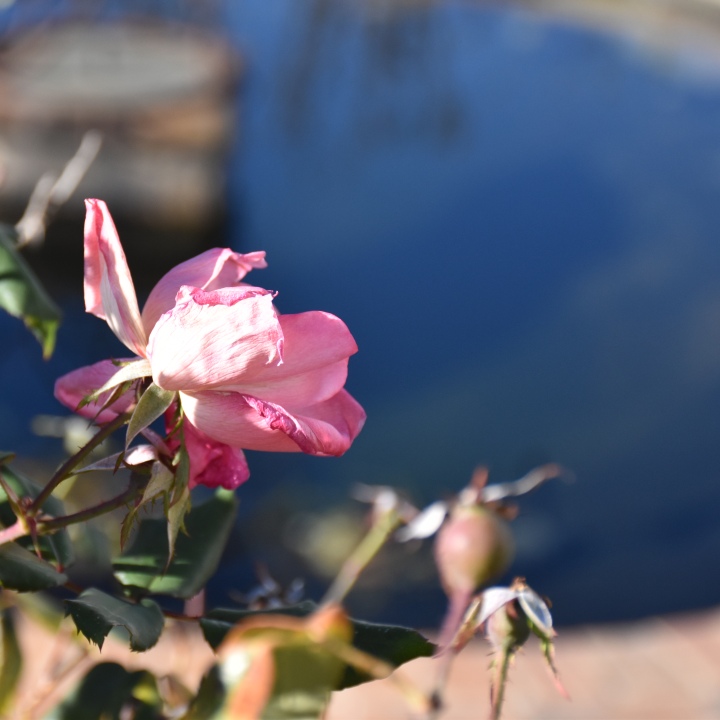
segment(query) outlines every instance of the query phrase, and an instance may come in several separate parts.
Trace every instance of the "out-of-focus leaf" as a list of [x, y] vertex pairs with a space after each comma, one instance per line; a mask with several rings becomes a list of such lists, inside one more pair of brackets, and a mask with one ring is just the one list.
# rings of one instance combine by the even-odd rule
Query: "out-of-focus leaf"
[[125, 717], [130, 717], [134, 720], [160, 720], [164, 717], [161, 712], [162, 705], [156, 686], [155, 678], [147, 671], [129, 672], [119, 664], [107, 662], [92, 667], [69, 697], [47, 715], [44, 720], [119, 720]]
[[200, 625], [206, 640], [213, 650], [217, 650], [227, 634], [237, 623], [246, 618], [264, 615], [283, 615], [293, 617], [305, 617], [313, 613], [318, 607], [315, 602], [307, 600], [289, 607], [259, 610], [245, 610], [230, 608], [220, 608], [212, 610], [204, 617], [200, 619]]
[[[37, 542], [43, 558], [56, 561], [63, 569], [69, 566], [74, 562], [74, 555], [69, 535], [66, 529], [60, 529], [52, 534], [39, 537]], [[0, 470], [3, 480], [18, 497], [35, 498], [40, 490], [28, 478], [6, 466], [1, 466]], [[12, 525], [16, 519], [16, 514], [13, 510], [11, 501], [4, 489], [0, 486], [0, 523], [6, 527]], [[52, 517], [60, 517], [66, 514], [63, 503], [55, 497], [50, 496], [43, 504], [41, 509], [48, 515]], [[16, 541], [20, 545], [29, 549], [34, 547], [32, 539], [27, 536]]]
[[101, 648], [106, 637], [114, 627], [121, 627], [128, 631], [130, 648], [134, 651], [144, 651], [155, 645], [159, 638], [164, 624], [164, 617], [158, 605], [151, 600], [145, 599], [136, 604], [114, 597], [94, 588], [87, 589], [76, 599], [66, 601], [67, 614], [71, 616], [80, 632]]
[[222, 720], [220, 713], [225, 696], [225, 689], [220, 677], [219, 667], [214, 665], [202, 679], [197, 695], [186, 712], [179, 720]]
[[221, 677], [227, 694], [221, 718], [278, 718], [284, 720], [313, 720], [323, 716], [333, 690], [337, 685], [344, 671], [344, 661], [337, 652], [337, 647], [348, 648], [347, 643], [352, 635], [352, 627], [344, 611], [337, 605], [325, 605], [303, 618], [266, 614], [248, 618], [232, 629], [218, 650]]
[[54, 349], [56, 334], [61, 318], [61, 313], [26, 262], [15, 248], [17, 235], [12, 227], [0, 223], [0, 307], [15, 317], [22, 319], [41, 344], [44, 359], [50, 358]]
[[16, 634], [12, 615], [9, 610], [3, 610], [0, 622], [1, 645], [0, 670], [0, 717], [12, 700], [22, 669], [22, 656]]
[[274, 668], [274, 682], [269, 700], [263, 710], [262, 718], [278, 718], [284, 720], [314, 720], [323, 716], [329, 702], [332, 691], [337, 688], [344, 669], [344, 664], [340, 659], [310, 643], [275, 648], [273, 652]]
[[[420, 657], [431, 657], [437, 649], [435, 645], [428, 640], [420, 633], [413, 629], [400, 626], [379, 624], [353, 620], [353, 634], [352, 645], [356, 648], [395, 667]], [[347, 665], [346, 671], [340, 685], [335, 689], [344, 689], [375, 679]]]
[[140, 398], [129, 422], [126, 437], [126, 448], [130, 445], [131, 441], [144, 429], [150, 425], [161, 416], [170, 406], [174, 400], [176, 395], [175, 391], [166, 391], [152, 382]]
[[3, 465], [11, 461], [15, 458], [15, 453], [6, 451], [0, 451], [0, 465]]
[[[379, 624], [351, 619], [353, 630], [352, 646], [395, 667], [420, 657], [430, 657], [436, 652], [437, 647], [416, 630], [400, 626]], [[218, 648], [227, 634], [238, 622], [249, 617], [273, 614], [297, 617], [305, 617], [316, 611], [318, 606], [309, 600], [294, 606], [270, 610], [251, 611], [234, 609], [217, 609], [212, 611], [199, 621], [206, 640], [214, 650]], [[347, 665], [345, 672], [335, 689], [339, 690], [370, 681], [374, 678]]]
[[66, 575], [57, 571], [51, 564], [39, 558], [33, 553], [15, 543], [7, 543], [0, 546], [0, 585], [5, 588], [25, 592], [29, 592], [51, 588], [65, 584], [68, 579]]
[[238, 504], [235, 494], [225, 490], [218, 490], [212, 499], [192, 509], [185, 517], [186, 534], [178, 535], [173, 559], [167, 568], [168, 546], [166, 523], [164, 519], [146, 519], [140, 523], [137, 534], [131, 544], [113, 564], [115, 577], [124, 587], [186, 599], [198, 594], [216, 570], [232, 528]]

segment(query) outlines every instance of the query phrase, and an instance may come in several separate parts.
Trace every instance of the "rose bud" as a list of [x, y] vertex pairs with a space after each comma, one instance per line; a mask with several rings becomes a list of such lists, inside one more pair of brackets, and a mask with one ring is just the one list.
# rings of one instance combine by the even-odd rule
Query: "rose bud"
[[470, 595], [480, 586], [504, 572], [510, 564], [514, 555], [514, 541], [508, 524], [491, 510], [481, 505], [459, 505], [454, 508], [448, 521], [443, 525], [438, 533], [435, 548], [435, 557], [444, 590], [449, 597], [459, 593]]
[[435, 545], [435, 558], [443, 587], [451, 602], [441, 631], [439, 645], [441, 653], [452, 643], [474, 592], [493, 578], [501, 574], [509, 567], [514, 555], [514, 541], [508, 524], [490, 509], [484, 506], [475, 504], [458, 504], [452, 511], [450, 517], [439, 530]]

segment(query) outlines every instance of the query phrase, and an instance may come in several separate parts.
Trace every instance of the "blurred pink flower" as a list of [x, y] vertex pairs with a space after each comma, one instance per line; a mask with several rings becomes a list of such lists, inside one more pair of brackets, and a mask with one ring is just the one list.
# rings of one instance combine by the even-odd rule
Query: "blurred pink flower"
[[[345, 453], [363, 426], [366, 414], [344, 388], [349, 357], [358, 349], [344, 322], [330, 314], [318, 311], [280, 316], [272, 304], [275, 293], [239, 282], [252, 270], [266, 267], [264, 252], [240, 254], [227, 249], [211, 249], [169, 271], [152, 290], [141, 314], [125, 256], [110, 213], [102, 200], [86, 200], [84, 288], [86, 311], [104, 319], [127, 348], [149, 362], [154, 383], [164, 390], [177, 391], [184, 414], [184, 434], [191, 465], [191, 483], [235, 488], [249, 476], [242, 450], [299, 451], [314, 455], [335, 456]], [[57, 381], [54, 394], [59, 401], [84, 416], [106, 423], [133, 405], [135, 395], [127, 393], [97, 415], [109, 392], [80, 409], [79, 402], [110, 379], [119, 369], [110, 359], [70, 372]]]

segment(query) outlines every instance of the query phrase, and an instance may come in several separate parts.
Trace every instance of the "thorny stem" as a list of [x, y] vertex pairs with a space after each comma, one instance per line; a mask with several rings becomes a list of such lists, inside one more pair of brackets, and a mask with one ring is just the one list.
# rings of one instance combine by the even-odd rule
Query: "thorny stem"
[[[472, 638], [477, 630], [478, 625], [477, 621], [482, 605], [482, 592], [469, 601], [463, 598], [459, 604], [465, 611], [461, 621], [455, 622], [453, 617], [456, 612], [452, 605], [458, 605], [456, 596], [452, 598], [444, 626], [447, 625], [447, 629], [443, 628], [440, 635], [439, 650], [436, 657], [439, 661], [434, 689], [432, 695], [435, 700], [435, 705], [425, 720], [435, 720], [442, 709], [443, 698], [454, 659]], [[455, 630], [449, 638], [443, 639], [443, 635], [448, 635], [448, 630]]]
[[439, 663], [434, 689], [431, 694], [433, 702], [432, 707], [425, 717], [425, 720], [436, 720], [440, 715], [443, 709], [443, 701], [445, 689], [453, 662], [457, 654], [453, 649], [448, 649], [444, 656], [436, 659]]
[[396, 510], [392, 509], [379, 514], [368, 532], [359, 545], [345, 562], [323, 599], [323, 604], [336, 603], [340, 604], [357, 580], [360, 574], [383, 546], [400, 523], [400, 519]]
[[64, 463], [56, 472], [45, 487], [35, 499], [30, 507], [30, 513], [37, 512], [52, 493], [63, 481], [72, 475], [72, 471], [99, 445], [115, 431], [128, 421], [131, 413], [125, 413], [119, 415], [112, 421], [101, 428], [90, 441]]
[[18, 519], [14, 524], [8, 527], [0, 529], [0, 545], [13, 541], [28, 534], [29, 531], [22, 519]]
[[[35, 529], [38, 534], [50, 533], [65, 527], [92, 519], [121, 507], [132, 501], [140, 492], [144, 485], [132, 480], [130, 486], [121, 494], [97, 505], [69, 515], [59, 517], [37, 520]], [[22, 518], [16, 521], [13, 525], [0, 529], [0, 546], [30, 534], [30, 528]]]
[[140, 492], [143, 485], [132, 479], [129, 487], [121, 494], [97, 505], [69, 515], [45, 520], [39, 520], [38, 525], [38, 529], [40, 533], [49, 532], [60, 529], [69, 525], [92, 519], [101, 515], [112, 511], [125, 505], [134, 499]]
[[491, 688], [491, 720], [499, 720], [504, 698], [504, 692], [507, 679], [507, 674], [512, 656], [512, 652], [506, 649], [502, 649], [499, 661], [494, 663], [494, 670]]

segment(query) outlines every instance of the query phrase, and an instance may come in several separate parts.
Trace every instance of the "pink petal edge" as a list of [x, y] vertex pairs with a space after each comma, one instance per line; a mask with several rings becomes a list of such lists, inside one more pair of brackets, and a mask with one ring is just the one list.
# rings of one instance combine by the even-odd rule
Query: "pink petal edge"
[[227, 248], [213, 248], [176, 266], [163, 276], [150, 293], [142, 312], [142, 322], [148, 336], [162, 315], [173, 308], [178, 292], [182, 286], [190, 286], [209, 291], [237, 285], [252, 269], [262, 269], [267, 267], [264, 250], [245, 254], [237, 253]]
[[118, 368], [111, 360], [104, 360], [94, 364], [79, 368], [58, 378], [54, 387], [54, 394], [57, 400], [67, 407], [81, 416], [102, 424], [112, 421], [120, 414], [127, 411], [135, 401], [134, 392], [130, 391], [124, 394], [109, 407], [99, 412], [102, 406], [110, 396], [112, 391], [108, 391], [99, 397], [96, 401], [78, 409], [79, 403], [92, 392], [99, 388], [117, 372]]
[[84, 246], [85, 265], [84, 274], [84, 290], [86, 311], [106, 321], [116, 335], [126, 347], [140, 356], [145, 356], [146, 336], [142, 323], [133, 282], [118, 234], [106, 204], [102, 200], [86, 199], [85, 237]]
[[192, 395], [181, 393], [181, 402], [186, 415], [193, 425], [210, 437], [229, 446], [251, 450], [286, 452], [301, 451], [311, 455], [339, 456], [346, 452], [363, 427], [366, 416], [362, 408], [346, 390], [342, 390], [328, 400], [309, 407], [290, 410], [258, 398], [238, 393], [214, 392], [205, 392]]

